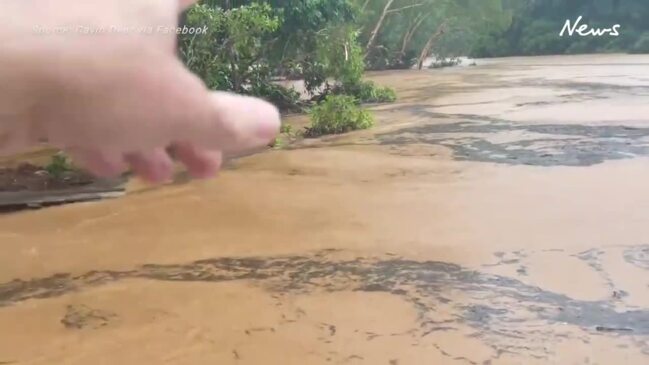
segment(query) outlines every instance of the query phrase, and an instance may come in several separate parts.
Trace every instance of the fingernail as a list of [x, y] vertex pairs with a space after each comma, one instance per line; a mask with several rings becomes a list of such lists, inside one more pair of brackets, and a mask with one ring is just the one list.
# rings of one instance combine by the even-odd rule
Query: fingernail
[[261, 99], [252, 97], [220, 92], [213, 92], [214, 105], [219, 114], [223, 127], [220, 131], [222, 133], [228, 130], [232, 133], [231, 138], [225, 139], [221, 136], [221, 146], [216, 146], [204, 143], [204, 147], [217, 147], [223, 150], [243, 150], [262, 146], [273, 140], [280, 130], [280, 115], [278, 109], [272, 104]]
[[279, 133], [280, 127], [274, 122], [260, 122], [257, 128], [256, 137], [266, 142], [273, 140]]
[[250, 122], [255, 124], [254, 128], [255, 137], [261, 140], [261, 142], [266, 143], [276, 137], [280, 131], [281, 121], [281, 117], [277, 108], [272, 104], [261, 99], [247, 98], [248, 102], [253, 101], [250, 106], [254, 106], [255, 114], [248, 116], [254, 118]]

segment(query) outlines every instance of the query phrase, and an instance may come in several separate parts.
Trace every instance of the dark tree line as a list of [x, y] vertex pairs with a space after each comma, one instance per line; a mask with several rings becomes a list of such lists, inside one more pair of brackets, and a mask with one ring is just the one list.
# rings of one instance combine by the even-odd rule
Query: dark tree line
[[[517, 55], [536, 55], [608, 52], [649, 53], [649, 0], [526, 0], [521, 2], [513, 1], [504, 5], [515, 11], [511, 25], [504, 31], [491, 31], [479, 37], [470, 55], [477, 57], [487, 57]], [[558, 36], [568, 18], [573, 22], [580, 16], [584, 17], [580, 24], [586, 24], [591, 28], [610, 28], [616, 24], [620, 25], [620, 35], [616, 37], [610, 35], [598, 36]]]

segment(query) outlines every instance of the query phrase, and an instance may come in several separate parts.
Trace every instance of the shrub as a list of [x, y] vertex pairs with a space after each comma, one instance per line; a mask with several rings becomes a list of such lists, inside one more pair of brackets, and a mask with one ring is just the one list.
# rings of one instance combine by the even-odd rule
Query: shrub
[[192, 7], [188, 12], [186, 20], [188, 27], [200, 27], [207, 26], [207, 34], [197, 35], [181, 35], [179, 42], [179, 51], [181, 58], [190, 70], [202, 78], [210, 89], [223, 90], [229, 90], [239, 93], [249, 92], [248, 85], [257, 84], [261, 82], [270, 83], [270, 67], [265, 56], [272, 42], [273, 34], [280, 28], [281, 20], [274, 12], [270, 5], [254, 3], [230, 9], [216, 8], [204, 3]]
[[286, 143], [284, 141], [282, 138], [278, 136], [269, 144], [269, 147], [271, 147], [275, 149], [280, 149], [284, 148]]
[[273, 104], [282, 111], [301, 111], [300, 100], [300, 93], [291, 88], [287, 88], [280, 85], [264, 82], [260, 82], [251, 85], [249, 89], [245, 93], [264, 99]]
[[392, 88], [386, 87], [382, 87], [375, 85], [375, 83], [371, 81], [362, 81], [352, 84], [344, 84], [335, 88], [332, 94], [339, 95], [347, 95], [355, 97], [360, 103], [375, 103], [394, 102], [396, 99], [396, 93]]
[[61, 151], [53, 155], [48, 165], [45, 166], [45, 170], [47, 171], [49, 175], [55, 178], [60, 178], [67, 172], [73, 170], [73, 166], [68, 159]]
[[384, 102], [394, 102], [396, 99], [396, 93], [393, 88], [376, 86], [371, 80], [366, 82], [360, 82], [358, 86], [358, 92], [352, 95], [356, 96], [361, 102], [366, 102], [368, 103], [375, 102], [379, 103]]
[[280, 128], [280, 133], [283, 134], [289, 134], [289, 135], [293, 132], [293, 128], [292, 125], [288, 124], [282, 124]]
[[344, 133], [349, 131], [370, 128], [373, 124], [373, 118], [370, 113], [357, 105], [357, 101], [353, 97], [344, 95], [328, 95], [325, 100], [311, 109], [311, 126], [307, 128], [305, 136], [312, 137], [329, 134], [335, 134]]

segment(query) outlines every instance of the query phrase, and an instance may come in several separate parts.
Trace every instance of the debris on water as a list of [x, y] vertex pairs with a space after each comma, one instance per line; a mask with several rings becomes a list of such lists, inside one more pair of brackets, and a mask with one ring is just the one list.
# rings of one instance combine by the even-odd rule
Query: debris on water
[[597, 326], [596, 329], [596, 331], [601, 332], [631, 332], [634, 330], [630, 328], [626, 328], [620, 327], [620, 328], [601, 326]]
[[612, 294], [612, 297], [616, 299], [621, 299], [629, 295], [628, 294], [626, 291], [622, 290], [614, 290]]

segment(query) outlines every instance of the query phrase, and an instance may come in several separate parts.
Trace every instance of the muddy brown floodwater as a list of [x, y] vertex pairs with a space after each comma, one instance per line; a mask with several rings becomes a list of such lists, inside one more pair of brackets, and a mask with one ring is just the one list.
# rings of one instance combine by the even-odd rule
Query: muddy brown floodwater
[[125, 198], [0, 216], [0, 364], [481, 364], [647, 364], [649, 360], [649, 98], [649, 56], [591, 56], [527, 58], [479, 61], [479, 66], [420, 72], [406, 71], [372, 74], [374, 80], [396, 87], [401, 97], [398, 103], [373, 107], [379, 123], [373, 130], [301, 142], [285, 150], [264, 153], [239, 160], [217, 180], [150, 188], [133, 185]]

